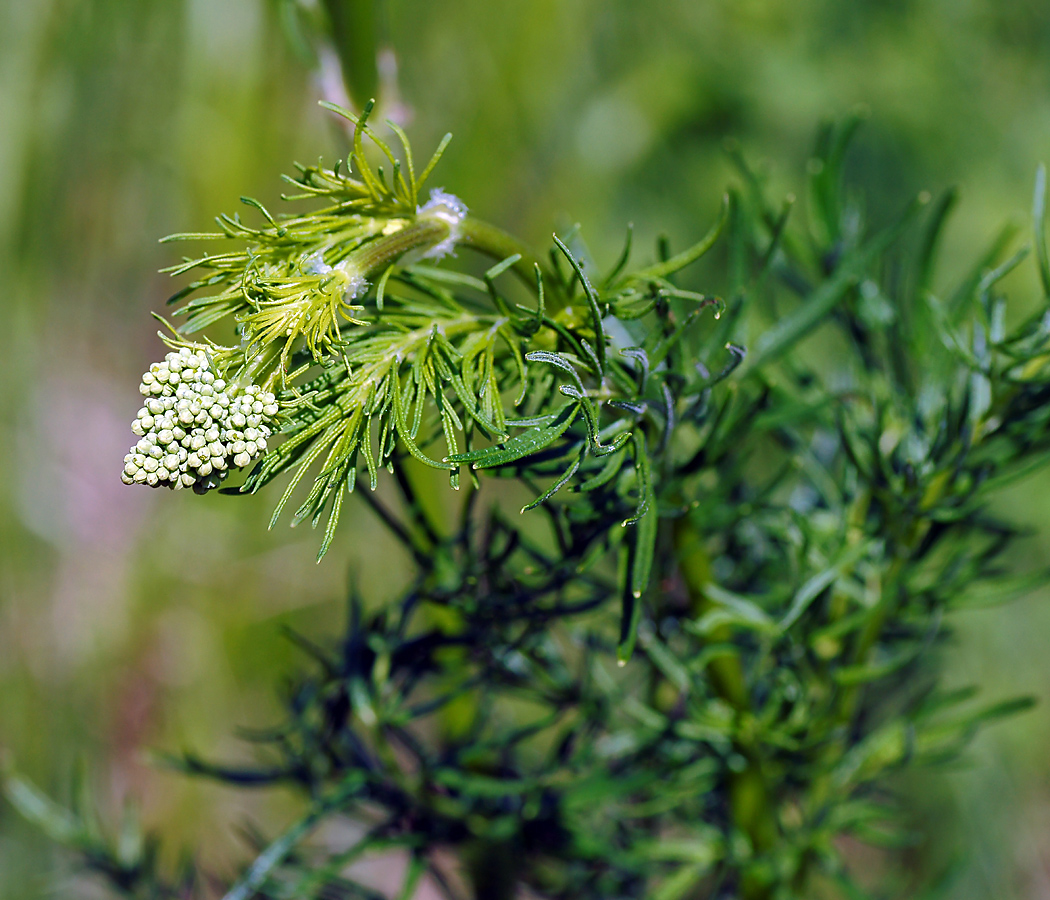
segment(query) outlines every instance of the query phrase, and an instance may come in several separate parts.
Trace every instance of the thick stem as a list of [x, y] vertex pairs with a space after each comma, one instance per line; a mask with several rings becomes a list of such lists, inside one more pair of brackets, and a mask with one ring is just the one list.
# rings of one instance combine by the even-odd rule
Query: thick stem
[[[746, 761], [744, 769], [729, 776], [730, 811], [736, 828], [748, 837], [755, 852], [760, 854], [771, 850], [779, 839], [775, 810], [763, 770], [760, 751], [750, 739], [739, 735], [735, 740], [735, 748]], [[699, 535], [689, 522], [686, 516], [676, 521], [674, 538], [679, 568], [690, 598], [693, 614], [702, 615], [714, 605], [706, 593], [706, 586], [711, 580], [710, 561]], [[750, 699], [743, 668], [737, 655], [725, 654], [711, 659], [707, 668], [711, 685], [717, 695], [737, 711], [738, 724], [750, 715]], [[740, 885], [740, 896], [746, 900], [765, 900], [772, 896], [772, 887], [767, 883], [745, 878]], [[710, 638], [714, 643], [728, 642], [732, 632], [727, 625], [713, 630]]]
[[453, 237], [459, 246], [467, 246], [500, 262], [517, 254], [521, 258], [510, 268], [534, 294], [537, 290], [536, 273], [537, 266], [543, 278], [547, 309], [554, 314], [565, 305], [558, 281], [547, 267], [543, 266], [532, 250], [514, 236], [484, 221], [468, 216], [454, 227], [445, 216], [428, 214], [425, 210], [402, 228], [369, 241], [353, 252], [348, 259], [357, 273], [370, 280], [382, 274], [387, 267], [413, 251], [426, 251]]
[[557, 312], [566, 302], [562, 296], [559, 283], [549, 268], [542, 263], [529, 247], [512, 235], [495, 226], [468, 215], [460, 225], [460, 244], [470, 247], [498, 261], [517, 255], [522, 256], [511, 268], [531, 291], [536, 291], [536, 270], [538, 266], [543, 278], [547, 305], [552, 312]]
[[[896, 547], [896, 554], [882, 578], [881, 595], [875, 608], [858, 635], [850, 653], [849, 664], [856, 666], [866, 663], [882, 635], [888, 621], [897, 610], [901, 597], [901, 577], [909, 557], [921, 543], [930, 527], [930, 521], [920, 515], [908, 521]], [[835, 701], [834, 717], [840, 736], [832, 741], [825, 752], [825, 759], [831, 763], [844, 755], [849, 746], [848, 730], [858, 713], [863, 695], [861, 685], [850, 685], [842, 688]], [[809, 793], [810, 815], [816, 817], [822, 815], [832, 787], [831, 774], [825, 773], [814, 781]], [[949, 477], [947, 473], [943, 473], [929, 485], [922, 498], [919, 509], [926, 510], [934, 506], [948, 487]], [[796, 876], [796, 887], [805, 887], [814, 859], [811, 853], [804, 858]], [[866, 495], [858, 505], [852, 524], [859, 527], [868, 512], [870, 497]]]
[[378, 0], [323, 0], [330, 21], [333, 43], [339, 57], [345, 85], [352, 101], [359, 110], [371, 99], [376, 97], [379, 83], [377, 61], [378, 31], [377, 12]]
[[446, 219], [435, 216], [420, 215], [402, 228], [369, 241], [351, 253], [347, 260], [362, 277], [370, 279], [382, 274], [385, 269], [412, 251], [424, 250], [436, 246], [451, 237], [451, 226]]

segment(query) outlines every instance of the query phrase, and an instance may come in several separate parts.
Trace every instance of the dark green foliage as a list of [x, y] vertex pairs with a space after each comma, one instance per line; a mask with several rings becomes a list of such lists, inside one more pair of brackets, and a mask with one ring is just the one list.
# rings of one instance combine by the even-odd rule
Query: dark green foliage
[[[398, 511], [359, 491], [416, 560], [415, 583], [399, 602], [368, 614], [355, 595], [344, 635], [331, 649], [300, 640], [311, 660], [287, 695], [286, 720], [256, 737], [259, 764], [227, 767], [189, 756], [170, 760], [184, 771], [240, 786], [287, 785], [304, 797], [304, 816], [263, 847], [227, 899], [381, 897], [356, 881], [355, 860], [397, 847], [405, 852], [403, 899], [426, 877], [447, 896], [510, 897], [526, 885], [534, 897], [775, 898], [865, 895], [851, 881], [837, 839], [844, 835], [895, 848], [909, 839], [900, 827], [892, 773], [953, 759], [981, 724], [1026, 707], [1026, 699], [977, 703], [974, 689], [946, 692], [939, 686], [938, 659], [953, 609], [1022, 593], [1044, 575], [1006, 578], [1001, 560], [1017, 531], [986, 507], [994, 491], [1050, 459], [1050, 328], [1045, 310], [1011, 327], [998, 282], [1025, 257], [998, 245], [959, 286], [940, 284], [935, 257], [953, 197], [910, 205], [889, 228], [872, 231], [842, 185], [842, 165], [854, 120], [822, 133], [811, 172], [807, 225], [768, 199], [750, 170], [709, 236], [689, 251], [631, 270], [629, 245], [608, 276], [598, 276], [575, 235], [557, 239], [549, 267], [534, 266], [534, 305], [515, 303], [501, 276], [524, 257], [509, 253], [481, 279], [444, 267], [397, 265], [361, 301], [363, 325], [331, 345], [345, 361], [316, 368], [310, 347], [296, 349], [287, 386], [287, 441], [263, 458], [244, 486], [253, 491], [288, 469], [296, 472], [281, 505], [308, 471], [315, 481], [296, 517], [316, 520], [354, 487], [359, 452], [374, 484], [386, 465], [400, 494]], [[449, 527], [428, 519], [415, 496], [413, 459], [468, 475], [457, 520]], [[731, 269], [725, 301], [678, 286], [678, 271], [712, 248], [724, 231], [721, 250]], [[489, 475], [519, 480], [534, 491], [524, 519], [478, 489]], [[155, 870], [142, 865], [131, 879], [94, 846], [86, 860], [122, 888], [150, 897]], [[349, 818], [361, 835], [338, 846], [312, 838], [330, 821]], [[1048, 286], [1042, 173], [1036, 190], [1036, 258]], [[20, 782], [9, 783], [12, 800], [28, 806]]]

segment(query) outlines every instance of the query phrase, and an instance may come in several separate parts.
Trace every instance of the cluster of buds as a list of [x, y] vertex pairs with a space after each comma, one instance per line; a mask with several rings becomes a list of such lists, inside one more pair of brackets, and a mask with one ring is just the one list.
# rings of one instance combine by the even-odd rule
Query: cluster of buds
[[213, 373], [205, 351], [185, 348], [167, 354], [164, 360], [153, 364], [143, 376], [139, 391], [147, 398], [131, 428], [140, 438], [126, 456], [122, 480], [126, 484], [140, 483], [155, 487], [165, 486], [175, 490], [192, 487], [198, 494], [214, 488], [226, 477], [231, 466], [244, 467], [266, 450], [266, 439], [272, 435], [271, 423], [279, 411], [275, 396], [252, 384], [239, 391]]

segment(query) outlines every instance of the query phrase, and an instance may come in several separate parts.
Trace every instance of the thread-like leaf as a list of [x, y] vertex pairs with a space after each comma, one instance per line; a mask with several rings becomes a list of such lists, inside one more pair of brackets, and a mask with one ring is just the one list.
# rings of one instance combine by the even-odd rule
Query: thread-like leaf
[[543, 423], [494, 446], [460, 454], [453, 454], [447, 457], [446, 462], [457, 464], [471, 463], [474, 469], [490, 468], [518, 460], [535, 453], [549, 446], [564, 434], [572, 424], [580, 410], [580, 403], [568, 403], [557, 412], [545, 417]]

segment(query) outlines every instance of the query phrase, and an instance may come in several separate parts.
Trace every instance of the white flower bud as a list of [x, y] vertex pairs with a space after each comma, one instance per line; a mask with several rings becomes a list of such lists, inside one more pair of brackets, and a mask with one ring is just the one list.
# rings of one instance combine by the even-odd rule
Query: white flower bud
[[179, 490], [189, 487], [200, 493], [217, 486], [225, 477], [228, 466], [245, 467], [266, 449], [265, 437], [272, 434], [269, 421], [279, 410], [274, 394], [252, 384], [238, 392], [235, 386], [227, 392], [225, 382], [210, 371], [207, 354], [201, 350], [182, 349], [168, 353], [163, 361], [153, 364], [142, 379], [140, 390], [147, 398], [132, 424], [132, 430], [140, 439], [125, 458], [121, 479], [126, 483], [144, 483]]

